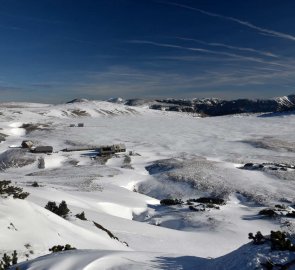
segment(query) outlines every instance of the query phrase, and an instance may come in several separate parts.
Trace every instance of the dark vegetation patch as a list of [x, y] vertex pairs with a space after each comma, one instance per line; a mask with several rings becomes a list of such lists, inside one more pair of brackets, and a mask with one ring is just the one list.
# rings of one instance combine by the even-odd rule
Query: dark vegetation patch
[[291, 212], [286, 214], [286, 217], [295, 218], [295, 211], [293, 211]]
[[31, 186], [34, 187], [40, 187], [37, 181], [34, 181]]
[[262, 216], [264, 216], [270, 218], [282, 217], [295, 218], [295, 211], [293, 210], [293, 206], [291, 207], [287, 207], [284, 205], [275, 205], [275, 207], [271, 208], [266, 208], [261, 210], [258, 214]]
[[119, 241], [118, 237], [115, 236], [112, 232], [105, 228], [101, 225], [93, 221], [93, 223], [97, 228], [106, 232], [109, 236], [111, 238]]
[[196, 202], [206, 204], [212, 204], [223, 205], [225, 204], [225, 200], [219, 198], [209, 197], [200, 197], [202, 198], [194, 199], [189, 199], [188, 202]]
[[67, 206], [66, 202], [64, 201], [63, 201], [57, 206], [56, 202], [52, 201], [49, 201], [45, 207], [45, 209], [46, 209], [61, 217], [66, 218], [67, 218], [68, 215], [70, 211]]
[[247, 163], [243, 166], [239, 168], [242, 169], [249, 170], [268, 171], [287, 171], [288, 169], [293, 171], [294, 169], [295, 171], [295, 166], [290, 164], [278, 163]]
[[85, 212], [83, 211], [79, 214], [77, 214], [74, 216], [81, 220], [85, 220], [84, 221], [88, 219], [85, 217]]
[[[254, 236], [253, 233], [249, 233], [248, 238], [252, 240], [254, 245], [269, 245], [270, 247], [270, 252], [276, 251], [280, 251], [295, 252], [295, 246], [292, 242], [290, 238], [285, 232], [279, 231], [271, 231], [270, 236], [264, 236], [259, 230]], [[261, 265], [264, 269], [269, 270], [287, 270], [291, 268], [291, 267], [295, 265], [295, 261], [294, 259], [286, 263], [280, 264], [272, 262], [274, 261], [268, 260], [265, 262], [261, 263]]]
[[271, 249], [273, 250], [286, 251], [295, 251], [295, 247], [294, 245], [289, 238], [288, 238], [286, 233], [279, 231], [271, 231], [270, 239], [271, 245]]
[[266, 240], [266, 239], [259, 230], [254, 236], [253, 233], [249, 233], [248, 235], [248, 239], [249, 239], [253, 240], [253, 244], [257, 245], [264, 244]]
[[194, 199], [188, 199], [185, 204], [185, 202], [180, 199], [173, 199], [169, 198], [163, 199], [160, 202], [161, 205], [166, 206], [185, 205], [189, 206], [189, 210], [197, 212], [202, 212], [206, 210], [207, 209], [220, 209], [219, 205], [225, 205], [225, 201], [223, 199], [208, 197], [200, 197], [202, 198]]
[[27, 192], [23, 192], [23, 189], [19, 187], [11, 185], [11, 181], [7, 180], [1, 180], [0, 183], [0, 196], [6, 198], [10, 196], [13, 196], [13, 198], [18, 199], [24, 199], [30, 194]]
[[180, 199], [162, 199], [160, 202], [161, 205], [171, 206], [172, 205], [179, 205], [183, 204], [183, 201]]
[[202, 212], [206, 210], [207, 209], [215, 209], [220, 210], [220, 205], [226, 205], [225, 200], [219, 198], [211, 197], [200, 197], [202, 198], [192, 199], [188, 199], [187, 201], [187, 205], [189, 205], [189, 209], [192, 211], [198, 212]]
[[98, 229], [102, 230], [108, 234], [110, 238], [114, 239], [122, 243], [128, 247], [128, 243], [120, 241], [118, 237], [117, 237], [110, 231], [101, 225], [93, 221], [93, 223]]
[[275, 210], [271, 209], [264, 209], [260, 211], [259, 210], [259, 215], [266, 216], [272, 218], [277, 217], [275, 216], [279, 216], [278, 215]]
[[[11, 256], [10, 256], [5, 253], [4, 254], [0, 262], [0, 270], [6, 270], [10, 269], [10, 266], [12, 266], [16, 264], [17, 264], [18, 259], [16, 250], [14, 250], [14, 251]], [[17, 266], [16, 270], [20, 270]]]
[[56, 253], [58, 252], [72, 250], [76, 250], [76, 248], [75, 247], [71, 247], [71, 245], [67, 244], [65, 246], [61, 245], [56, 245], [51, 248], [49, 248], [49, 251], [53, 252], [51, 253]]

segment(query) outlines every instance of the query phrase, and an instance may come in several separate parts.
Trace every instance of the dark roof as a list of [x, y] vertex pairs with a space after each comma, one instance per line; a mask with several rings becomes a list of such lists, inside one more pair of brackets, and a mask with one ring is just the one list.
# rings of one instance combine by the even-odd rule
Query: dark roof
[[52, 153], [53, 151], [53, 147], [51, 146], [38, 146], [30, 151], [34, 152], [32, 153]]

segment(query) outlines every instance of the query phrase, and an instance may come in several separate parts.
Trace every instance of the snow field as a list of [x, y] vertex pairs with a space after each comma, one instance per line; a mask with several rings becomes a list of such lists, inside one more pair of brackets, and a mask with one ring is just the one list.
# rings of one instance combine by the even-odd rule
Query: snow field
[[[275, 160], [294, 161], [294, 153], [283, 148], [259, 148], [243, 142], [247, 140], [261, 140], [268, 138], [294, 143], [295, 116], [264, 118], [255, 116], [196, 118], [176, 113], [158, 112], [103, 102], [85, 102], [81, 103], [51, 106], [32, 104], [3, 108], [4, 119], [0, 123], [3, 133], [10, 135], [0, 145], [1, 154], [11, 145], [20, 145], [22, 140], [29, 139], [40, 145], [52, 145], [55, 152], [51, 155], [42, 155], [45, 159], [45, 170], [38, 170], [36, 161], [30, 165], [8, 168], [0, 174], [1, 179], [9, 179], [31, 194], [26, 200], [1, 199], [0, 210], [0, 249], [2, 253], [17, 250], [24, 261], [28, 252], [31, 259], [48, 253], [48, 248], [58, 244], [70, 244], [80, 250], [42, 257], [25, 264], [24, 269], [72, 270], [79, 269], [189, 269], [193, 266], [202, 269], [237, 269], [237, 260], [248, 261], [251, 256], [258, 261], [258, 252], [265, 256], [265, 252], [248, 246], [237, 249], [248, 242], [248, 233], [259, 231], [266, 234], [283, 226], [280, 221], [260, 218], [257, 214], [264, 207], [282, 203], [283, 198], [292, 202], [294, 195], [294, 183], [262, 172], [241, 170], [237, 168], [237, 164]], [[200, 213], [189, 211], [187, 207], [163, 208], [158, 201], [168, 195], [183, 196], [183, 200], [218, 191], [222, 188], [229, 191], [226, 204], [219, 210], [211, 210]], [[101, 164], [90, 158], [96, 154], [88, 151], [67, 153], [58, 151], [72, 145], [103, 145], [124, 142], [129, 150], [141, 155], [130, 156], [132, 169], [122, 168], [125, 154]], [[177, 158], [183, 167], [170, 171], [174, 175], [162, 173], [151, 176], [145, 168], [158, 160]], [[48, 201], [62, 202], [66, 201], [71, 212], [67, 221], [44, 209]], [[49, 129], [34, 131], [28, 134], [19, 127], [24, 123], [51, 123]], [[248, 194], [264, 196], [266, 205], [258, 205], [254, 197], [241, 195], [236, 191], [244, 191]], [[103, 231], [94, 226], [93, 220], [109, 230], [122, 241], [113, 240]], [[203, 184], [204, 190], [197, 190], [188, 184], [187, 180]], [[84, 128], [70, 128], [68, 124], [84, 122]], [[149, 192], [142, 194], [136, 192], [141, 185], [149, 188]], [[75, 215], [84, 211], [87, 221], [78, 220]], [[154, 226], [144, 220], [159, 221], [160, 226]], [[85, 111], [86, 116], [76, 116], [74, 112]], [[251, 265], [246, 263], [243, 269], [253, 269], [252, 258]], [[35, 180], [41, 185], [37, 188], [30, 186]], [[175, 176], [182, 180], [177, 184], [171, 180]], [[135, 221], [138, 216], [143, 216], [143, 221]], [[212, 261], [203, 258], [218, 258]], [[128, 248], [121, 241], [129, 244]]]

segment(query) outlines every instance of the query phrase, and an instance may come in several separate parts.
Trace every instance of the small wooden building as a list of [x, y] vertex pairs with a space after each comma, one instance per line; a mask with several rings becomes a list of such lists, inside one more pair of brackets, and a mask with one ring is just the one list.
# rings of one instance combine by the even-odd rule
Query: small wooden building
[[47, 154], [48, 153], [52, 153], [53, 151], [53, 147], [51, 146], [36, 146], [38, 147], [31, 148], [31, 152], [34, 153], [43, 153]]
[[122, 152], [126, 152], [126, 148], [125, 144], [117, 144], [113, 145], [115, 152], [116, 153]]
[[113, 146], [102, 146], [97, 150], [99, 151], [99, 155], [101, 156], [105, 156], [112, 155], [115, 153]]
[[22, 141], [21, 147], [24, 148], [29, 148], [29, 149], [33, 147], [33, 145], [34, 145], [32, 141], [28, 140], [23, 140], [25, 141]]
[[110, 145], [102, 146], [98, 149], [99, 155], [102, 156], [112, 155], [116, 153], [125, 152], [126, 152], [126, 146], [123, 144], [113, 144], [115, 145]]

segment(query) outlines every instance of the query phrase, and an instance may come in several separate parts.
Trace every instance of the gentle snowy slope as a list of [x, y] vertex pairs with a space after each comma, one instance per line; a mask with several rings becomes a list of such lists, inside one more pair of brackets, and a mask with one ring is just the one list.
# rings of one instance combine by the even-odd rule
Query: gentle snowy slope
[[[98, 251], [88, 250], [70, 251], [42, 257], [27, 263], [20, 264], [20, 267], [25, 267], [25, 269], [32, 270], [46, 269], [51, 270], [65, 269], [78, 270], [83, 269], [87, 270], [106, 269], [146, 269], [161, 269], [165, 270], [176, 269], [188, 270], [192, 269], [213, 270], [237, 270], [235, 269], [245, 270], [262, 269], [261, 264], [271, 260], [275, 263], [279, 263], [294, 260], [295, 255], [289, 252], [274, 252], [270, 253], [269, 247], [265, 246], [255, 246], [248, 244], [225, 256], [216, 259], [193, 257], [195, 256], [177, 256], [176, 254], [160, 253], [109, 251]], [[289, 267], [290, 270], [294, 269], [294, 267]], [[283, 260], [278, 259], [283, 256]]]
[[[0, 145], [0, 180], [8, 179], [31, 194], [24, 200], [2, 198], [0, 206], [0, 246], [1, 254], [18, 250], [20, 260], [32, 259], [49, 253], [48, 249], [55, 245], [71, 244], [79, 250], [42, 257], [24, 264], [21, 269], [61, 269], [65, 270], [82, 269], [178, 269], [189, 269], [193, 266], [199, 269], [237, 269], [238, 262], [236, 258], [253, 264], [245, 264], [245, 269], [253, 269], [253, 265], [259, 265], [259, 253], [264, 258], [270, 252], [248, 245], [240, 247], [249, 242], [247, 233], [259, 231], [267, 235], [272, 230], [284, 229], [293, 234], [294, 226], [293, 219], [284, 217], [266, 218], [258, 215], [260, 210], [280, 203], [290, 207], [295, 200], [294, 189], [294, 170], [260, 171], [238, 169], [246, 163], [278, 163], [295, 164], [294, 134], [295, 130], [295, 115], [265, 118], [256, 115], [207, 118], [198, 118], [174, 112], [156, 111], [106, 102], [85, 101], [59, 105], [27, 104], [18, 103], [4, 104], [1, 108], [1, 133], [8, 135]], [[108, 160], [96, 159], [96, 151], [62, 152], [64, 148], [106, 145], [124, 142], [128, 151]], [[205, 211], [192, 211], [186, 203], [189, 198], [195, 199], [207, 196], [221, 197], [226, 201], [219, 209], [206, 207]], [[54, 150], [52, 154], [35, 154], [16, 148], [25, 139], [32, 140], [35, 145], [52, 145]], [[58, 205], [64, 199], [71, 212], [66, 220], [44, 209], [48, 201], [55, 201]], [[160, 206], [160, 199], [177, 198], [184, 200], [185, 204], [174, 206]], [[45, 169], [38, 169], [38, 158], [45, 159]], [[111, 238], [106, 231], [98, 228], [95, 223], [110, 231], [118, 240]], [[74, 216], [84, 211], [87, 220], [83, 221]], [[69, 127], [82, 122], [85, 127]], [[40, 187], [31, 186], [36, 181]]]

